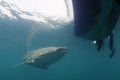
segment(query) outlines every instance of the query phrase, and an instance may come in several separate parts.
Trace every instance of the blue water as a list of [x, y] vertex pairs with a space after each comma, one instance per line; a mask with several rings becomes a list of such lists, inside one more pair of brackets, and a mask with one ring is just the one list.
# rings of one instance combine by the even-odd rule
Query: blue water
[[[119, 38], [120, 32], [120, 18], [116, 25], [114, 35], [115, 33], [115, 43], [116, 53], [112, 59], [109, 59], [109, 51], [108, 44], [109, 40], [105, 38], [105, 43], [104, 48], [99, 52], [96, 51], [96, 46], [92, 44], [92, 42], [91, 41], [80, 38], [74, 36], [74, 30], [73, 25], [72, 23], [65, 25], [61, 28], [56, 29], [44, 30], [37, 31], [34, 35], [29, 42], [29, 46], [27, 45], [28, 41], [28, 36], [30, 33], [31, 28], [36, 25], [43, 26], [33, 21], [29, 21], [22, 19], [14, 20], [4, 19], [0, 19], [0, 80], [120, 80], [120, 48], [119, 50], [120, 44], [120, 36]], [[24, 55], [24, 51], [27, 49], [32, 50], [38, 48], [47, 47], [49, 46], [61, 46], [68, 47], [69, 49], [68, 53], [61, 59], [57, 62], [49, 66], [47, 70], [40, 69], [27, 65], [22, 65], [18, 67], [14, 67], [14, 65], [21, 62]]]

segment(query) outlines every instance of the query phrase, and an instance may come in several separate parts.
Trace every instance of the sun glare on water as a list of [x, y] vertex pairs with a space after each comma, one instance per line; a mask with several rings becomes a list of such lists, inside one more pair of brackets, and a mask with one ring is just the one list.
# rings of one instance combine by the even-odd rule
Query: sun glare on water
[[32, 11], [39, 12], [44, 15], [48, 16], [61, 17], [67, 16], [66, 6], [64, 0], [14, 0], [16, 4], [21, 10], [28, 11]]

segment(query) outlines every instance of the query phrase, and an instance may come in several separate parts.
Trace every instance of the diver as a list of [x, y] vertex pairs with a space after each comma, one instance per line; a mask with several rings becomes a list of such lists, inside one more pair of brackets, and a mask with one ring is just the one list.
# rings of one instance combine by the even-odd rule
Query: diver
[[[109, 37], [110, 42], [109, 43], [109, 48], [111, 52], [109, 56], [111, 59], [115, 53], [114, 43], [113, 39], [114, 41], [113, 36], [114, 38], [112, 31], [109, 36], [110, 38]], [[96, 40], [97, 50], [98, 51], [100, 51], [103, 46], [104, 42], [103, 43], [103, 39], [99, 39], [101, 40]]]
[[[110, 52], [109, 57], [110, 58], [112, 58], [113, 57], [115, 53], [114, 42], [113, 36], [114, 36], [112, 32], [113, 31], [116, 24], [119, 18], [120, 10], [120, 0], [82, 0], [84, 1], [80, 0], [72, 0], [73, 5], [74, 21], [75, 26], [74, 27], [75, 32], [75, 36], [87, 39], [91, 41], [93, 41], [93, 42], [97, 48], [97, 51], [100, 51], [103, 47], [104, 49], [104, 39], [109, 37], [109, 42], [108, 44]], [[83, 4], [85, 5], [82, 5]]]

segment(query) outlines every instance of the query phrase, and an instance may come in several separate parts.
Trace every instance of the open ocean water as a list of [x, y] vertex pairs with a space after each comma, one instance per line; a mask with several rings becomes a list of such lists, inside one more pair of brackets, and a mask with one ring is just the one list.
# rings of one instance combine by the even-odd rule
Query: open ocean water
[[[74, 28], [73, 23], [56, 23], [51, 21], [51, 24], [54, 24], [54, 28], [49, 27], [50, 24], [45, 23], [41, 22], [37, 22], [30, 20], [23, 19], [19, 17], [18, 18], [17, 20], [12, 20], [8, 18], [0, 18], [0, 80], [120, 80], [120, 36], [119, 38], [120, 32], [120, 18], [118, 21], [115, 28], [114, 34], [115, 40], [114, 38], [115, 44], [116, 52], [112, 59], [109, 58], [109, 53], [110, 53], [108, 45], [109, 41], [108, 39], [105, 39], [105, 43], [104, 48], [99, 53], [96, 49], [96, 47], [91, 41], [77, 37], [75, 37], [74, 32]], [[33, 50], [38, 48], [49, 47], [51, 46], [57, 46], [68, 47], [68, 52], [65, 56], [55, 63], [50, 65], [49, 65], [47, 70], [41, 69], [27, 65], [21, 65], [17, 67], [13, 67], [17, 64], [21, 62], [25, 54], [24, 53], [25, 50]]]

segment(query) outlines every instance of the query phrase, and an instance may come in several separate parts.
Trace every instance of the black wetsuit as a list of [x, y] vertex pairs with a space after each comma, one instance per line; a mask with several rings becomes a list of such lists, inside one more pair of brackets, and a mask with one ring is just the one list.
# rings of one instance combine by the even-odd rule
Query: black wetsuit
[[[109, 44], [109, 48], [111, 52], [109, 56], [111, 59], [115, 53], [114, 43], [113, 39], [114, 41], [113, 37], [113, 33], [111, 32], [109, 36], [110, 36], [110, 37], [109, 41], [110, 40]], [[100, 51], [103, 46], [104, 42], [103, 43], [103, 39], [99, 39], [101, 40], [97, 40], [96, 43], [97, 47], [97, 51]]]

